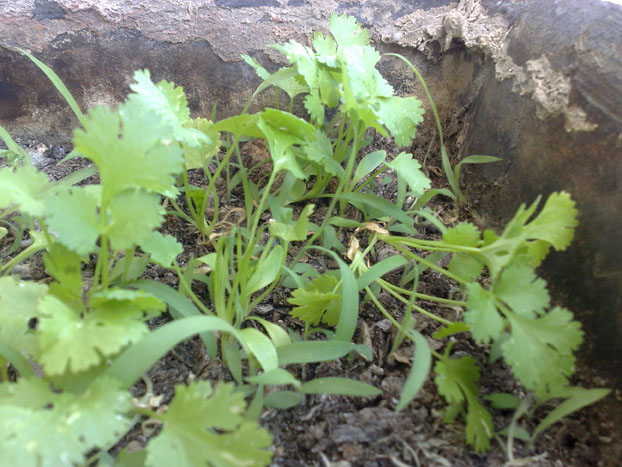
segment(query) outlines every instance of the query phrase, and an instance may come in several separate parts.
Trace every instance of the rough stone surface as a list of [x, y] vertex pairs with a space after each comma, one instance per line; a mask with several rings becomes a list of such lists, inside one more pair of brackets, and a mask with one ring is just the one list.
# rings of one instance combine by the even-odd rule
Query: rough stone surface
[[[172, 80], [185, 87], [193, 113], [206, 116], [217, 101], [220, 118], [240, 111], [260, 81], [240, 59], [241, 52], [252, 55], [272, 71], [282, 64], [282, 56], [267, 45], [295, 39], [306, 43], [316, 30], [326, 30], [332, 12], [352, 14], [370, 30], [373, 41], [384, 51], [400, 52], [415, 62], [428, 83], [444, 122], [458, 118], [464, 124], [456, 137], [465, 153], [500, 155], [504, 162], [474, 167], [466, 173], [467, 188], [485, 224], [500, 227], [520, 204], [561, 189], [571, 192], [582, 215], [574, 244], [566, 254], [553, 255], [544, 268], [564, 303], [573, 308], [583, 322], [591, 343], [583, 353], [622, 384], [621, 360], [622, 350], [622, 193], [622, 67], [622, 7], [618, 2], [558, 0], [460, 0], [365, 1], [305, 0], [0, 0], [0, 123], [16, 136], [39, 138], [49, 144], [66, 142], [76, 121], [56, 91], [36, 67], [14, 50], [23, 47], [54, 68], [83, 107], [120, 101], [126, 95], [133, 70], [148, 67], [154, 78]], [[402, 94], [422, 93], [408, 69], [399, 61], [388, 58], [381, 63], [382, 71]]]

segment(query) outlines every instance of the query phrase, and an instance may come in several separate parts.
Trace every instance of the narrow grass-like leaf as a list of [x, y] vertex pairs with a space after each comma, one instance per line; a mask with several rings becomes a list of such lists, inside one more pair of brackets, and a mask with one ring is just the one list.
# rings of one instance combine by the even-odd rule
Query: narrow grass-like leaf
[[367, 270], [364, 274], [357, 278], [357, 284], [358, 290], [361, 290], [368, 286], [373, 282], [389, 272], [407, 263], [407, 259], [403, 256], [397, 255], [392, 256], [384, 259]]
[[279, 366], [285, 366], [290, 364], [328, 361], [343, 357], [355, 349], [355, 345], [349, 342], [337, 341], [303, 341], [281, 346], [277, 348]]
[[186, 297], [176, 290], [160, 282], [144, 279], [140, 279], [129, 284], [130, 287], [135, 287], [150, 294], [164, 302], [169, 306], [169, 310], [174, 318], [188, 317], [193, 316], [198, 316], [203, 315]]
[[30, 159], [28, 153], [20, 146], [15, 142], [7, 131], [0, 124], [0, 137], [4, 142], [10, 151], [16, 155], [29, 161]]
[[263, 260], [259, 262], [254, 272], [251, 276], [246, 285], [247, 293], [250, 295], [269, 285], [278, 277], [283, 257], [283, 250], [281, 246], [277, 244]]
[[301, 388], [301, 392], [308, 394], [334, 394], [348, 396], [376, 396], [382, 394], [381, 390], [366, 383], [346, 378], [332, 377], [327, 377], [323, 378], [317, 378], [303, 384]]
[[488, 400], [493, 408], [498, 409], [514, 409], [518, 408], [521, 403], [521, 399], [513, 394], [503, 393], [493, 393], [484, 397], [484, 399]]
[[276, 368], [255, 376], [244, 378], [248, 381], [252, 383], [266, 385], [286, 385], [291, 384], [300, 389], [301, 383], [292, 374], [285, 370], [280, 368]]
[[278, 368], [278, 359], [275, 346], [269, 338], [258, 330], [254, 328], [246, 328], [239, 331], [237, 335], [238, 338], [246, 348], [252, 352], [265, 371], [269, 371]]
[[407, 406], [412, 401], [427, 379], [430, 369], [432, 360], [431, 351], [428, 343], [424, 336], [416, 331], [409, 331], [415, 342], [415, 351], [413, 359], [412, 366], [401, 393], [400, 398], [395, 410], [399, 412]]
[[78, 119], [81, 125], [84, 126], [85, 121], [85, 117], [74, 98], [60, 78], [52, 69], [29, 53], [22, 49], [18, 49], [21, 53], [25, 55], [39, 67], [50, 80], [66, 101]]
[[441, 148], [442, 165], [447, 178], [447, 180], [453, 192], [456, 196], [461, 202], [466, 202], [466, 200], [460, 189], [459, 185], [459, 181], [456, 177], [452, 169], [451, 164], [444, 144]]
[[566, 416], [588, 405], [592, 404], [608, 395], [611, 391], [607, 389], [600, 388], [596, 389], [587, 389], [579, 387], [569, 387], [559, 391], [559, 397], [569, 397], [548, 414], [537, 426], [533, 433], [532, 440], [541, 432], [562, 419]]
[[282, 345], [286, 345], [291, 343], [291, 339], [285, 330], [279, 325], [258, 317], [251, 316], [247, 318], [259, 322], [265, 329], [273, 343], [276, 348]]
[[460, 180], [461, 172], [461, 168], [463, 164], [477, 164], [490, 163], [502, 160], [501, 158], [493, 156], [481, 155], [472, 155], [462, 159], [454, 168], [454, 172], [455, 178], [458, 182]]
[[[519, 426], [514, 426], [513, 433], [513, 438], [526, 442], [529, 442], [532, 438], [527, 431], [523, 427]], [[508, 437], [510, 432], [510, 428], [509, 426], [498, 432], [498, 434], [503, 436]]]
[[[125, 387], [129, 387], [159, 359], [178, 343], [196, 334], [211, 331], [221, 331], [231, 333], [245, 346], [245, 339], [235, 328], [220, 318], [204, 316], [193, 316], [184, 318], [167, 324], [155, 330], [133, 345], [128, 348], [119, 355], [104, 374], [122, 382]], [[270, 367], [276, 367], [271, 362]], [[247, 353], [251, 353], [249, 348]], [[268, 359], [259, 357], [263, 360]]]
[[389, 201], [378, 196], [367, 193], [344, 193], [337, 196], [340, 199], [344, 199], [356, 206], [359, 205], [366, 205], [378, 210], [389, 216], [401, 222], [414, 233], [414, 229], [411, 228], [413, 221], [406, 213]]
[[378, 150], [365, 155], [361, 161], [358, 165], [353, 176], [352, 181], [353, 186], [357, 183], [367, 175], [371, 174], [386, 158], [386, 151], [382, 150]]
[[453, 200], [456, 199], [455, 195], [449, 190], [445, 188], [437, 189], [438, 188], [433, 188], [428, 190], [420, 197], [417, 200], [411, 209], [414, 211], [416, 211], [420, 209], [432, 199], [436, 196], [440, 195], [449, 197]]
[[264, 405], [267, 407], [279, 409], [287, 409], [293, 407], [302, 403], [303, 399], [303, 395], [300, 393], [292, 391], [279, 391], [268, 394], [264, 399]]

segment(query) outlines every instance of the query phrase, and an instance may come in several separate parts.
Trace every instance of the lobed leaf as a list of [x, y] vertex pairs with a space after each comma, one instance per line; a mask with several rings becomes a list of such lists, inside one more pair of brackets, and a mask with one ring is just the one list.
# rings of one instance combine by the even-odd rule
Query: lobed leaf
[[103, 358], [116, 354], [126, 345], [137, 341], [148, 332], [147, 326], [141, 321], [142, 313], [137, 313], [135, 309], [123, 310], [93, 310], [83, 316], [53, 296], [48, 295], [39, 302], [38, 342], [39, 346], [38, 359], [48, 375], [59, 375], [66, 372], [77, 373], [99, 364]]
[[507, 363], [512, 366], [512, 371], [518, 379], [526, 388], [535, 392], [537, 396], [541, 397], [550, 392], [554, 392], [568, 385], [568, 378], [574, 371], [575, 358], [573, 352], [577, 350], [582, 341], [583, 333], [580, 328], [580, 323], [573, 320], [572, 313], [562, 308], [557, 307], [544, 316], [536, 319], [511, 314], [507, 316], [511, 326], [510, 338], [502, 346], [503, 355]]
[[6, 167], [0, 170], [0, 209], [8, 208], [9, 206], [14, 205], [23, 212], [32, 216], [41, 216], [44, 212], [44, 194], [49, 182], [45, 173], [39, 171], [33, 166], [29, 165], [14, 167]]
[[201, 381], [186, 386], [178, 384], [175, 388], [175, 395], [166, 412], [157, 416], [162, 422], [162, 430], [147, 446], [147, 466], [168, 466], [172, 465], [185, 466], [209, 465], [217, 467], [231, 467], [243, 465], [269, 465], [272, 455], [268, 449], [271, 443], [270, 435], [265, 429], [259, 428], [256, 423], [244, 421], [242, 415], [245, 408], [244, 398], [241, 392], [234, 392], [234, 386], [230, 384], [220, 384], [214, 392], [209, 382]]

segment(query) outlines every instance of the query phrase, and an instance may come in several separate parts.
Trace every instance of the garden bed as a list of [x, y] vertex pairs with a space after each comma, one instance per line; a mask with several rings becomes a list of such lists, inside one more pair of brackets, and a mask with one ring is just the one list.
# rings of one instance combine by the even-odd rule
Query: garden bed
[[[507, 459], [509, 465], [606, 462], [613, 458], [614, 426], [593, 408], [572, 417], [591, 417], [578, 431], [569, 416], [610, 393], [585, 368], [574, 383], [575, 355], [584, 338], [579, 321], [551, 295], [536, 269], [550, 251], [568, 248], [578, 222], [574, 200], [563, 190], [521, 205], [503, 230], [486, 230], [461, 191], [461, 170], [465, 165], [495, 163], [496, 156], [461, 156], [462, 138], [441, 121], [427, 86], [411, 62], [398, 55], [420, 80], [435, 120], [422, 127], [423, 105], [417, 97], [399, 97], [375, 67], [381, 56], [369, 43], [369, 33], [351, 17], [332, 15], [329, 36], [317, 33], [310, 48], [293, 41], [278, 47], [292, 65], [270, 73], [250, 56], [242, 56], [264, 81], [252, 97], [274, 86], [276, 107], [219, 120], [215, 106], [209, 119], [191, 118], [183, 90], [168, 81], [153, 83], [148, 71], [136, 71], [128, 99], [115, 109], [96, 107], [85, 116], [53, 70], [26, 53], [53, 82], [82, 124], [69, 145], [49, 147], [37, 141], [20, 146], [3, 130], [7, 161], [1, 176], [2, 242], [0, 351], [3, 360], [0, 408], [21, 423], [6, 430], [1, 445], [35, 463], [117, 462], [144, 465], [267, 465], [328, 464], [338, 462], [366, 465], [496, 465]], [[303, 94], [306, 119], [291, 114], [296, 96]]]

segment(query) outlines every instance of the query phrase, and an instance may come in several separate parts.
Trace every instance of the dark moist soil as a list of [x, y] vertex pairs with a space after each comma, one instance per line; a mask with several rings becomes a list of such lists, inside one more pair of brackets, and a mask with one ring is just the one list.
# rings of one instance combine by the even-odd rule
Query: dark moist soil
[[[509, 460], [500, 444], [493, 439], [488, 453], [478, 455], [466, 445], [463, 421], [447, 424], [442, 421], [445, 402], [438, 394], [432, 379], [428, 380], [413, 402], [400, 413], [394, 411], [410, 367], [414, 347], [406, 342], [395, 355], [389, 355], [396, 330], [371, 303], [362, 305], [355, 340], [373, 348], [373, 362], [368, 362], [359, 357], [315, 364], [293, 366], [289, 368], [301, 380], [332, 376], [346, 377], [366, 382], [384, 390], [382, 396], [359, 398], [325, 395], [307, 395], [301, 405], [287, 410], [266, 409], [258, 420], [273, 436], [274, 466], [299, 466], [310, 465], [339, 467], [354, 466], [501, 466]], [[571, 415], [542, 434], [530, 451], [522, 441], [514, 442], [514, 460], [506, 465], [553, 466], [617, 466], [622, 453], [620, 413], [622, 395], [618, 389], [605, 401]], [[178, 345], [148, 372], [155, 396], [150, 402], [154, 406], [167, 404], [174, 395], [174, 385], [204, 379], [214, 382], [233, 381], [230, 373], [220, 360], [210, 360], [200, 340], [194, 338]], [[521, 396], [525, 393], [502, 362], [487, 364], [488, 349], [478, 346], [464, 333], [452, 337], [454, 356], [473, 355], [482, 369], [480, 398], [495, 392], [508, 392]], [[67, 145], [49, 147], [40, 142], [20, 141], [31, 154], [36, 165], [46, 171], [51, 179], [57, 180], [86, 165], [85, 160], [75, 159], [58, 164], [71, 148]], [[192, 254], [195, 258], [211, 251], [211, 247], [194, 228], [176, 216], [169, 216], [162, 229], [183, 243], [185, 250], [179, 261], [183, 264]], [[289, 289], [277, 288], [256, 310], [261, 317], [300, 332], [303, 324], [289, 316]], [[455, 295], [455, 285], [439, 273], [429, 270], [421, 275], [418, 291], [445, 298]], [[269, 157], [260, 143], [250, 142], [242, 151], [246, 166], [266, 162], [251, 173], [251, 177], [258, 182], [270, 172]], [[135, 426], [114, 450], [114, 455], [124, 446], [140, 450], [158, 430], [148, 421]], [[467, 208], [458, 209], [448, 200], [439, 200], [430, 205], [448, 226], [464, 219], [476, 222]], [[25, 279], [46, 281], [47, 277], [39, 255], [15, 269]], [[603, 387], [609, 383], [579, 363], [573, 383], [587, 387]], [[336, 263], [312, 250], [303, 258], [320, 272], [338, 268]], [[440, 161], [429, 155], [425, 164], [435, 187], [445, 186]], [[147, 270], [146, 276], [176, 287], [177, 277], [155, 265]], [[420, 306], [437, 315], [454, 320], [460, 317], [460, 311], [421, 301]], [[378, 299], [397, 320], [403, 319], [403, 304], [382, 293]], [[229, 222], [244, 222], [233, 208], [241, 206], [234, 190], [230, 203], [221, 206], [221, 219], [229, 212]], [[418, 315], [416, 329], [428, 337], [439, 328], [438, 322]], [[510, 423], [512, 412], [492, 411], [495, 429], [500, 430]], [[399, 151], [389, 140], [377, 137], [367, 151], [384, 148], [391, 156]], [[390, 199], [395, 195], [395, 183], [394, 179], [386, 185], [377, 187], [376, 191]], [[438, 231], [421, 223], [418, 230], [424, 238], [438, 238]], [[438, 351], [443, 351], [449, 340], [428, 338], [429, 346]], [[421, 144], [410, 149], [421, 162], [426, 157], [428, 146]], [[392, 254], [387, 246], [376, 249], [372, 263]], [[327, 207], [318, 201], [313, 219], [321, 222]], [[131, 390], [136, 397], [143, 396], [146, 387], [144, 379]], [[8, 235], [0, 244], [0, 254], [5, 255], [13, 239]], [[171, 317], [166, 314], [150, 322], [154, 328], [170, 321]], [[207, 301], [206, 288], [195, 285], [195, 292]], [[434, 135], [423, 130], [418, 139], [429, 141]], [[345, 244], [355, 232], [345, 231], [341, 239]], [[399, 281], [399, 272], [387, 275], [390, 281]], [[525, 426], [530, 432], [538, 422], [534, 419]], [[192, 177], [195, 184], [200, 184], [201, 176], [196, 172]], [[358, 232], [357, 236], [363, 247], [367, 238]], [[222, 223], [221, 233], [226, 234], [228, 224]], [[537, 414], [541, 420], [549, 406]]]

